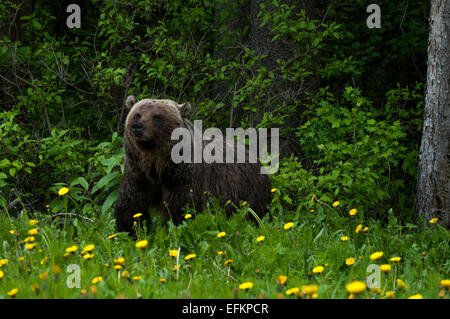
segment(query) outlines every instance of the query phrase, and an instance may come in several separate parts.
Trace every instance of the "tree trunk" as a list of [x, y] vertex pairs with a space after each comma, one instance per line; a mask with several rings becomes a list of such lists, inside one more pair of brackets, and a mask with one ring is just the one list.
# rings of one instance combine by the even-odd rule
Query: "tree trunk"
[[450, 142], [450, 95], [449, 91], [450, 71], [450, 0], [431, 0], [430, 27], [428, 50], [427, 75], [427, 82], [425, 100], [425, 111], [419, 160], [417, 192], [415, 207], [416, 207], [416, 217], [423, 217], [427, 220], [437, 217], [442, 226], [449, 228], [450, 224]]

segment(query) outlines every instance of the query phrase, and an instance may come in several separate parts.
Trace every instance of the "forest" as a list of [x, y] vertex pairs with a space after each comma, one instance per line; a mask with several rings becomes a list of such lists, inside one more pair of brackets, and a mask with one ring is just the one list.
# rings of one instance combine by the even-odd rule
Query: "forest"
[[[327, 0], [82, 0], [61, 1], [37, 0], [4, 0], [0, 4], [0, 298], [167, 298], [374, 299], [405, 298], [448, 299], [450, 295], [450, 89], [450, 0], [405, 0], [399, 1]], [[133, 212], [135, 237], [117, 230], [114, 212], [124, 171], [124, 138], [127, 115], [126, 100], [130, 94], [142, 99], [165, 99], [192, 105], [189, 121], [202, 120], [203, 128], [279, 129], [278, 168], [270, 177], [271, 202], [264, 217], [252, 222], [252, 207], [245, 201], [233, 204], [233, 215], [225, 214], [226, 205], [205, 191], [209, 203], [201, 210], [189, 205], [174, 213], [182, 218], [179, 224], [153, 210]]]

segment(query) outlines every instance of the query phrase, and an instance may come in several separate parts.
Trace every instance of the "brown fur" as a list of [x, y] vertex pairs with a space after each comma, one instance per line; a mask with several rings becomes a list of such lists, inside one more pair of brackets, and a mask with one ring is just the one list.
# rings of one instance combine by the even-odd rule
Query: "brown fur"
[[[176, 164], [171, 159], [171, 150], [176, 141], [171, 140], [172, 131], [178, 127], [186, 127], [193, 133], [193, 126], [185, 117], [190, 107], [188, 103], [181, 105], [169, 100], [156, 100], [146, 99], [138, 101], [131, 95], [126, 102], [129, 113], [126, 120], [124, 137], [125, 167], [123, 178], [120, 185], [119, 196], [115, 206], [116, 223], [118, 231], [132, 231], [133, 220], [132, 216], [140, 211], [147, 217], [147, 212], [150, 207], [155, 208], [166, 214], [168, 209], [174, 222], [179, 223], [182, 219], [182, 207], [193, 203], [198, 212], [205, 206], [207, 198], [205, 191], [212, 195], [221, 199], [222, 204], [229, 200], [238, 205], [243, 201], [247, 201], [250, 207], [261, 217], [266, 213], [271, 200], [270, 181], [267, 175], [260, 174], [260, 164], [240, 163], [235, 164], [203, 163], [184, 163]], [[136, 136], [132, 129], [133, 123], [142, 123], [144, 128], [141, 136]], [[226, 211], [231, 213], [230, 204]], [[155, 115], [159, 117], [158, 121], [154, 119]]]

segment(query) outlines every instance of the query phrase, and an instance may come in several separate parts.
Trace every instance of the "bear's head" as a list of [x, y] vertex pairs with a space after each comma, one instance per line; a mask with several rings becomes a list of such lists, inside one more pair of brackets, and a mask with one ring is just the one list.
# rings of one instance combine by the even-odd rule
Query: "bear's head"
[[127, 97], [126, 102], [126, 106], [128, 113], [125, 124], [125, 133], [128, 139], [132, 141], [140, 150], [148, 150], [164, 148], [168, 147], [172, 145], [171, 134], [174, 129], [183, 126], [184, 120], [190, 112], [191, 107], [189, 103], [179, 104], [171, 100], [151, 99], [144, 99], [139, 101], [132, 95]]

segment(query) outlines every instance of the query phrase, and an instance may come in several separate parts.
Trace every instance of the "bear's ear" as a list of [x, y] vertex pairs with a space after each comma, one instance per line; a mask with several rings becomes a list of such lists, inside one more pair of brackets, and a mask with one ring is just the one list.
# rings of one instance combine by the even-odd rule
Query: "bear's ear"
[[185, 103], [181, 104], [178, 104], [178, 106], [180, 113], [183, 119], [184, 118], [189, 117], [191, 109], [191, 104], [188, 102]]
[[127, 97], [125, 103], [126, 108], [128, 112], [130, 111], [134, 104], [136, 104], [138, 102], [135, 96], [133, 95], [131, 95]]

